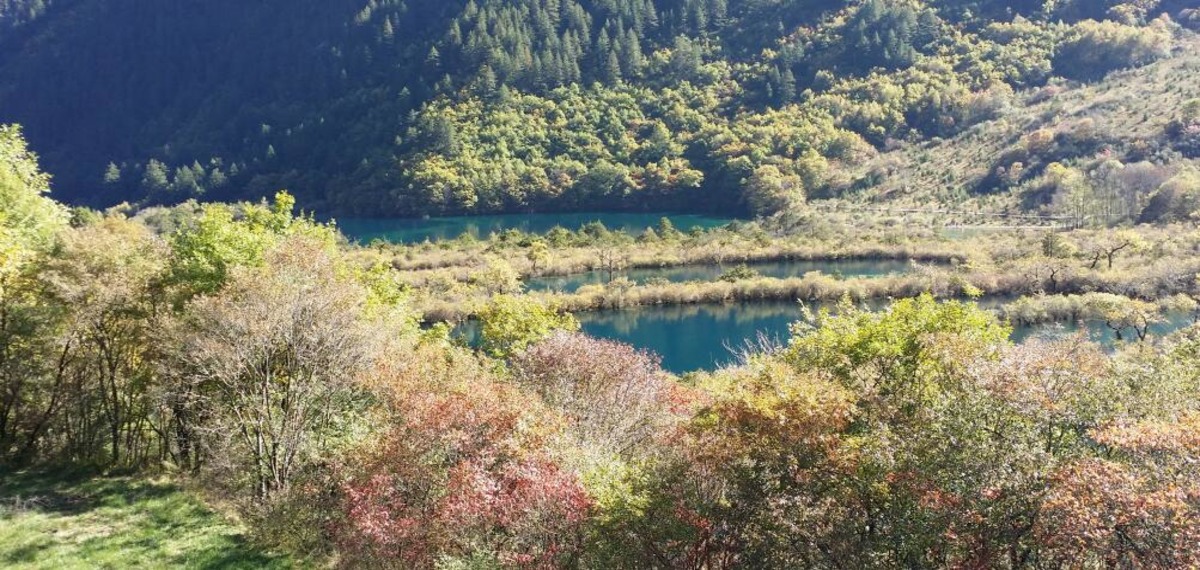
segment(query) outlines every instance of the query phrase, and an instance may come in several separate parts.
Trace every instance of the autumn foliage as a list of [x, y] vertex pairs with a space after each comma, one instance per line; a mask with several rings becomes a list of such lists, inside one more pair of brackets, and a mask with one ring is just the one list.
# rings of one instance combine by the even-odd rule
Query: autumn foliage
[[378, 567], [431, 568], [440, 560], [486, 558], [504, 567], [558, 567], [578, 554], [580, 533], [590, 502], [576, 474], [562, 468], [552, 456], [546, 442], [560, 427], [551, 415], [514, 387], [499, 381], [472, 355], [451, 351], [445, 354], [425, 345], [417, 353], [427, 358], [381, 369], [387, 414], [395, 423], [345, 462], [342, 468], [342, 521], [334, 533], [341, 549], [354, 564]]
[[511, 361], [513, 376], [522, 386], [541, 397], [546, 404], [562, 412], [569, 423], [569, 430], [582, 444], [597, 447], [607, 452], [628, 456], [645, 452], [662, 429], [686, 402], [686, 395], [659, 366], [657, 357], [616, 342], [597, 339], [576, 333], [559, 332], [532, 346]]
[[[1200, 327], [1189, 327], [1159, 342], [1137, 342], [1110, 353], [1081, 336], [1013, 344], [1008, 326], [971, 301], [938, 301], [926, 294], [870, 311], [847, 301], [793, 325], [788, 344], [753, 354], [725, 369], [673, 377], [650, 353], [578, 333], [575, 319], [529, 297], [497, 295], [480, 311], [483, 344], [477, 351], [450, 337], [447, 327], [418, 328], [393, 271], [369, 248], [339, 248], [333, 228], [291, 213], [293, 200], [282, 192], [272, 204], [206, 205], [179, 212], [169, 237], [117, 212], [84, 216], [67, 226], [11, 132], [0, 129], [0, 149], [20, 156], [19, 175], [0, 176], [0, 204], [21, 217], [0, 220], [0, 466], [64, 465], [126, 470], [172, 469], [239, 511], [257, 539], [347, 568], [659, 568], [709, 570], [732, 568], [1110, 568], [1155, 569], [1200, 568]], [[1093, 295], [1111, 323], [1132, 319], [1147, 327]]]
[[1050, 491], [1044, 502], [1036, 529], [1043, 557], [1070, 568], [1110, 567], [1133, 568], [1196, 568], [1200, 563], [1200, 513], [1197, 509], [1200, 491], [1194, 480], [1174, 482], [1156, 481], [1128, 465], [1090, 457], [1065, 466], [1052, 477]]

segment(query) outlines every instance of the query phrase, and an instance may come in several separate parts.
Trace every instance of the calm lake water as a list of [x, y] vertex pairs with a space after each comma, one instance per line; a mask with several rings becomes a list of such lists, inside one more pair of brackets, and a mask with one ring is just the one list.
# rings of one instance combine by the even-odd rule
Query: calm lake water
[[[756, 262], [747, 265], [763, 276], [778, 278], [800, 277], [809, 272], [818, 271], [831, 276], [848, 277], [874, 277], [907, 272], [912, 268], [907, 260], [827, 260], [801, 261]], [[643, 284], [652, 279], [664, 279], [671, 282], [700, 281], [713, 281], [737, 264], [723, 266], [701, 265], [629, 269], [618, 274], [638, 284]], [[602, 284], [608, 281], [607, 272], [593, 271], [575, 275], [534, 278], [526, 281], [525, 286], [532, 291], [551, 290], [573, 292], [585, 285]]]
[[[677, 373], [699, 370], [711, 370], [736, 361], [738, 351], [756, 343], [761, 339], [776, 344], [784, 344], [788, 337], [789, 325], [801, 319], [801, 306], [797, 303], [780, 301], [715, 305], [681, 305], [640, 307], [626, 310], [576, 313], [584, 332], [595, 337], [619, 341], [658, 354], [665, 369]], [[1029, 326], [1015, 326], [1011, 339], [1016, 343], [1035, 338], [1054, 338], [1085, 331], [1092, 340], [1111, 347], [1116, 343], [1115, 334], [1102, 322], [1049, 323]], [[1159, 337], [1192, 324], [1192, 314], [1184, 312], [1167, 314], [1167, 321], [1151, 326], [1151, 337]], [[469, 322], [460, 327], [459, 334], [472, 343], [479, 337], [477, 323]], [[978, 304], [985, 308], [995, 308], [1007, 301], [1003, 299], [983, 299]], [[887, 302], [878, 301], [867, 305], [882, 308]], [[821, 305], [809, 303], [815, 311]], [[1132, 331], [1127, 331], [1126, 341], [1131, 338]]]
[[[769, 302], [720, 305], [656, 306], [617, 311], [581, 313], [576, 315], [586, 333], [596, 337], [616, 340], [660, 354], [664, 368], [677, 373], [703, 369], [711, 370], [736, 360], [734, 351], [761, 337], [779, 343], [786, 341], [789, 325], [801, 317], [800, 304], [789, 302]], [[1093, 340], [1111, 345], [1116, 342], [1114, 333], [1101, 322], [1083, 322], [1015, 327], [1012, 337], [1017, 343], [1035, 337], [1054, 337], [1085, 330]], [[1159, 336], [1191, 324], [1191, 314], [1170, 314], [1167, 322], [1152, 327], [1151, 335]], [[982, 306], [995, 306], [996, 302], [983, 301]]]
[[530, 233], [544, 233], [558, 225], [574, 231], [591, 222], [600, 221], [610, 229], [622, 229], [633, 234], [639, 234], [648, 228], [657, 226], [661, 218], [667, 217], [679, 231], [687, 231], [694, 227], [709, 229], [729, 224], [733, 219], [694, 215], [654, 213], [569, 213], [565, 214], [521, 214], [427, 218], [347, 218], [337, 220], [339, 229], [348, 237], [361, 243], [368, 243], [377, 239], [395, 243], [416, 243], [426, 240], [453, 239], [465, 234], [480, 238], [510, 229], [517, 229]]

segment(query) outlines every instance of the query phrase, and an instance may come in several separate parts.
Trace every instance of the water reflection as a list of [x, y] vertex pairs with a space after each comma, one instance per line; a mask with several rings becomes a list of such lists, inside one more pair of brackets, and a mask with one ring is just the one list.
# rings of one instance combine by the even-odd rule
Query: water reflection
[[[624, 310], [581, 313], [577, 314], [584, 332], [596, 337], [616, 340], [660, 355], [665, 369], [678, 373], [699, 370], [711, 370], [737, 361], [736, 351], [763, 338], [777, 345], [783, 344], [788, 337], [790, 325], [802, 318], [801, 304], [789, 302], [763, 302], [716, 305], [682, 305], [642, 307]], [[1024, 342], [1033, 338], [1055, 338], [1083, 331], [1093, 340], [1110, 347], [1117, 343], [1116, 334], [1101, 321], [1015, 325], [1012, 336], [1013, 342]], [[1151, 337], [1160, 337], [1193, 323], [1192, 313], [1176, 312], [1168, 314], [1164, 322], [1153, 325], [1150, 329]], [[983, 308], [996, 309], [1009, 300], [1001, 298], [981, 299], [978, 304]], [[458, 333], [472, 342], [478, 336], [478, 328], [469, 322]], [[889, 303], [885, 299], [866, 303], [868, 308], [881, 309]], [[807, 304], [812, 310], [819, 310], [823, 304]]]
[[611, 230], [622, 229], [635, 235], [657, 225], [664, 216], [679, 230], [686, 231], [694, 227], [709, 229], [729, 224], [731, 219], [696, 215], [653, 213], [570, 213], [565, 214], [517, 214], [423, 218], [347, 218], [338, 220], [338, 227], [346, 236], [361, 243], [368, 243], [376, 239], [396, 243], [416, 243], [426, 240], [450, 240], [465, 234], [484, 239], [491, 233], [514, 229], [529, 233], [546, 233], [557, 225], [575, 231], [588, 223], [599, 221]]
[[[779, 302], [775, 303], [748, 303], [721, 305], [644, 307], [628, 310], [577, 314], [585, 332], [594, 336], [616, 340], [658, 353], [667, 369], [678, 373], [701, 369], [712, 369], [735, 361], [736, 357], [730, 348], [744, 347], [749, 342], [753, 343], [761, 335], [770, 340], [781, 341], [787, 338], [790, 324], [802, 318], [800, 304]], [[1102, 322], [1089, 321], [1080, 323], [1055, 323], [1015, 326], [1012, 337], [1015, 342], [1023, 342], [1031, 338], [1052, 338], [1084, 331], [1095, 341], [1111, 346], [1116, 343], [1116, 334]], [[1161, 336], [1193, 323], [1190, 313], [1170, 313], [1165, 322], [1151, 326], [1151, 336]], [[997, 299], [980, 302], [986, 308], [995, 308], [1004, 302]], [[881, 301], [870, 304], [877, 308], [887, 304]]]

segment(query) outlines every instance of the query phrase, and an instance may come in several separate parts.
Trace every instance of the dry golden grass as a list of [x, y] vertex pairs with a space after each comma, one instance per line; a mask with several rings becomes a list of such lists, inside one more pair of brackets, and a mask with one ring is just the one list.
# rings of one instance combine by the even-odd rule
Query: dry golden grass
[[[871, 171], [888, 173], [884, 180], [864, 194], [895, 207], [921, 208], [933, 204], [957, 204], [957, 210], [998, 212], [1019, 210], [1020, 197], [1011, 192], [992, 195], [974, 195], [973, 189], [996, 165], [996, 159], [1017, 147], [1024, 135], [1039, 129], [1066, 130], [1085, 120], [1106, 138], [1120, 141], [1119, 146], [1160, 138], [1167, 123], [1178, 117], [1184, 102], [1200, 97], [1200, 38], [1190, 33], [1180, 43], [1174, 57], [1140, 68], [1116, 72], [1096, 84], [1070, 82], [1020, 93], [1018, 102], [1001, 118], [976, 125], [954, 137], [904, 145], [891, 152], [883, 153], [862, 165], [851, 177], [860, 178]], [[1051, 88], [1057, 93], [1043, 99], [1038, 94]]]

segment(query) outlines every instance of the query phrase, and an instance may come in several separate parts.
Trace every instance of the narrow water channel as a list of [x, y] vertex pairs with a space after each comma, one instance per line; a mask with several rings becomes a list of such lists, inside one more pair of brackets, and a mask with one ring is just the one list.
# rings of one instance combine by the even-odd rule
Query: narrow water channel
[[655, 213], [565, 213], [561, 214], [519, 214], [418, 218], [348, 218], [336, 220], [342, 233], [351, 239], [365, 244], [375, 240], [381, 240], [393, 243], [417, 243], [427, 240], [450, 240], [466, 234], [476, 238], [486, 238], [489, 234], [515, 229], [528, 233], [544, 234], [557, 226], [574, 231], [597, 220], [611, 230], [623, 230], [635, 236], [650, 228], [657, 227], [661, 219], [666, 218], [680, 231], [687, 231], [695, 227], [709, 229], [729, 224], [733, 219], [687, 214]]

